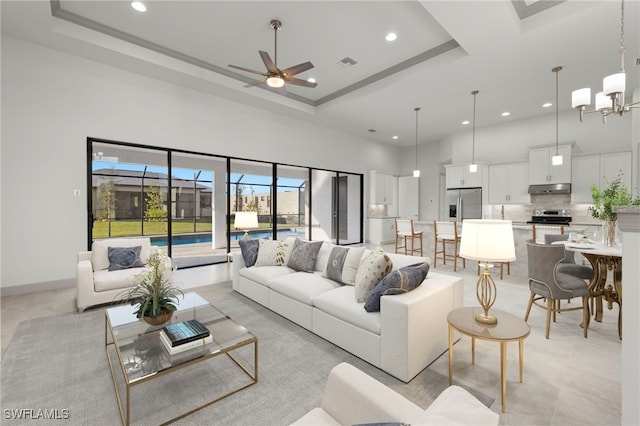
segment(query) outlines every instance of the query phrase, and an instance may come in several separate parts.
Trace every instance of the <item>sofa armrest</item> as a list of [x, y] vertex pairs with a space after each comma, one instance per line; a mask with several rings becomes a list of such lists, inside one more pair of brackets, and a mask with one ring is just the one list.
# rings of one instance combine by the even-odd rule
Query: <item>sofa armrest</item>
[[232, 257], [232, 288], [237, 291], [238, 286], [238, 282], [239, 272], [242, 268], [246, 267], [244, 260], [241, 253], [236, 251], [231, 253]]
[[494, 412], [483, 404], [471, 394], [467, 391], [459, 386], [453, 385], [444, 390], [428, 408], [425, 412], [425, 418], [419, 423], [427, 425], [465, 425], [494, 426], [499, 424], [499, 414]]
[[446, 318], [450, 311], [461, 306], [462, 278], [436, 273], [430, 271], [423, 283], [412, 291], [398, 295], [381, 296], [381, 368], [407, 383], [448, 348], [448, 336]]
[[88, 295], [89, 295], [95, 291], [94, 287], [93, 270], [91, 259], [91, 252], [78, 252], [78, 259], [76, 271], [76, 286], [77, 306], [80, 313], [89, 305], [86, 301]]
[[353, 366], [343, 362], [332, 369], [329, 375], [322, 398], [321, 408], [342, 425], [350, 425], [364, 423], [397, 422], [412, 423], [417, 419], [424, 416], [424, 411], [395, 391]]

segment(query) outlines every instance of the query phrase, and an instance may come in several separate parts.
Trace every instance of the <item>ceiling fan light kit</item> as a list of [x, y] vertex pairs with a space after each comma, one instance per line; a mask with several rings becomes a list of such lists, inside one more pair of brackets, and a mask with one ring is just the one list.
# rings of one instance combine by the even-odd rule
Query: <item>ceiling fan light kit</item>
[[[624, 66], [624, 0], [621, 0], [620, 46], [619, 50], [620, 56], [620, 72], [603, 78], [603, 91], [595, 94], [595, 112], [600, 112], [603, 119], [603, 124], [606, 123], [606, 117], [611, 114], [617, 114], [621, 116], [632, 108], [640, 107], [640, 102], [625, 104], [626, 76]], [[572, 92], [572, 107], [578, 110], [580, 115], [580, 121], [583, 121], [585, 111], [587, 106], [591, 104], [591, 88], [582, 88]]]
[[278, 56], [277, 45], [277, 33], [282, 27], [281, 21], [275, 19], [270, 21], [270, 25], [274, 32], [274, 60], [272, 60], [268, 52], [262, 51], [258, 51], [267, 71], [263, 72], [258, 71], [234, 65], [229, 64], [229, 67], [256, 74], [263, 76], [264, 78], [248, 85], [248, 87], [265, 83], [270, 87], [278, 89], [285, 90], [284, 85], [287, 83], [300, 86], [313, 88], [317, 86], [317, 83], [295, 77], [293, 76], [313, 68], [313, 64], [309, 62], [302, 63], [282, 70], [278, 68], [277, 63]]

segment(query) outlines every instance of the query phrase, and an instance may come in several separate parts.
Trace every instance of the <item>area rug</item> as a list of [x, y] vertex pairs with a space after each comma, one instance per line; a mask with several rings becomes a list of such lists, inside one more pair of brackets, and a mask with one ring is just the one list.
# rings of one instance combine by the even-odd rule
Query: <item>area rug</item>
[[[408, 384], [402, 382], [321, 338], [231, 290], [231, 283], [221, 283], [193, 289], [258, 337], [259, 357], [259, 379], [258, 383], [188, 416], [175, 424], [274, 425], [288, 425], [320, 403], [322, 393], [329, 371], [340, 362], [349, 362], [425, 409], [448, 384], [448, 378], [427, 368]], [[50, 421], [59, 423], [61, 417], [73, 424], [91, 424], [114, 425], [121, 422], [104, 344], [104, 308], [86, 311], [81, 314], [67, 314], [25, 321], [19, 325], [7, 349], [1, 365], [1, 407], [3, 411], [3, 424], [31, 424], [38, 415], [38, 424], [46, 424], [45, 416], [56, 417]], [[202, 362], [200, 367], [192, 370], [185, 369], [135, 388], [132, 393], [132, 425], [158, 425], [180, 412], [185, 400], [203, 398], [212, 388], [236, 379], [230, 368]], [[494, 399], [472, 389], [467, 389], [489, 407]]]

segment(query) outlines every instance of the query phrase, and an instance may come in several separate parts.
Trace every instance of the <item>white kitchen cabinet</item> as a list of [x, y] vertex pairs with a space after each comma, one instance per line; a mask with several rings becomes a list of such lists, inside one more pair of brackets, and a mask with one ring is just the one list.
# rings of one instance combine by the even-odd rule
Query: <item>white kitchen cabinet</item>
[[369, 231], [368, 240], [370, 243], [377, 244], [394, 242], [395, 238], [395, 218], [368, 218], [369, 226]]
[[395, 204], [395, 198], [397, 182], [397, 178], [392, 175], [375, 171], [370, 171], [370, 204]]
[[529, 166], [527, 162], [519, 163], [489, 166], [489, 204], [528, 204], [530, 201], [528, 192], [529, 180]]
[[446, 165], [446, 188], [461, 188], [482, 187], [483, 166], [478, 165], [478, 171], [474, 173], [469, 172], [469, 164], [464, 164], [462, 165]]
[[571, 169], [572, 163], [571, 150], [571, 145], [559, 145], [558, 152], [563, 158], [563, 165], [552, 166], [551, 161], [556, 152], [556, 147], [554, 146], [531, 149], [529, 153], [529, 183], [533, 185], [540, 184], [563, 183], [571, 183]]
[[623, 182], [630, 190], [631, 186], [632, 156], [631, 152], [592, 155], [576, 157], [573, 159], [572, 170], [572, 188], [571, 201], [574, 203], [592, 203], [591, 186], [596, 184], [601, 189], [606, 188], [611, 180], [616, 179], [621, 172]]

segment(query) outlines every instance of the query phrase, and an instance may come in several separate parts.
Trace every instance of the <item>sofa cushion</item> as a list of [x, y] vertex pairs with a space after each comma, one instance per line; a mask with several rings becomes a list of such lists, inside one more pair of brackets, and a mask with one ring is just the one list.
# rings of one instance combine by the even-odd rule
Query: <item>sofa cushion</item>
[[318, 253], [316, 260], [316, 264], [314, 270], [323, 274], [324, 274], [326, 269], [327, 263], [332, 250], [336, 245], [328, 241], [324, 241]]
[[137, 275], [142, 272], [142, 269], [123, 269], [113, 271], [103, 270], [94, 272], [94, 290], [98, 292], [110, 290], [123, 289], [131, 288], [136, 284], [135, 280]]
[[365, 247], [351, 248], [336, 246], [332, 250], [329, 256], [324, 276], [342, 284], [355, 285], [355, 276]]
[[367, 297], [364, 307], [367, 312], [375, 312], [380, 310], [380, 297], [384, 295], [391, 295], [405, 293], [418, 287], [424, 280], [429, 270], [429, 263], [425, 262], [411, 265], [393, 271], [380, 281]]
[[379, 282], [391, 271], [393, 266], [389, 257], [381, 247], [364, 254], [358, 267], [355, 279], [355, 300], [359, 303], [364, 303], [368, 295]]
[[293, 273], [294, 271], [288, 267], [278, 266], [271, 266], [257, 267], [244, 268], [240, 269], [239, 274], [241, 276], [265, 286], [268, 287], [271, 280], [275, 278]]
[[255, 264], [256, 267], [265, 266], [277, 266], [284, 265], [286, 251], [283, 243], [276, 240], [270, 240], [260, 239], [258, 252]]
[[312, 300], [318, 295], [341, 286], [340, 284], [332, 280], [326, 278], [317, 273], [295, 272], [289, 274], [280, 276], [273, 279], [268, 282], [268, 286], [272, 290], [310, 306], [312, 305]]
[[318, 253], [323, 243], [322, 241], [314, 242], [307, 242], [300, 239], [296, 239], [293, 245], [287, 264], [288, 267], [295, 270], [306, 272], [313, 272], [315, 265]]
[[360, 328], [371, 332], [380, 335], [380, 312], [368, 313], [362, 307], [362, 303], [356, 303], [354, 294], [356, 290], [354, 286], [341, 286], [341, 287], [318, 295], [312, 301], [315, 308]]
[[108, 270], [111, 271], [134, 268], [139, 268], [145, 266], [140, 257], [141, 246], [136, 246], [134, 247], [108, 247], [108, 257], [110, 264]]
[[249, 267], [254, 265], [256, 261], [258, 253], [259, 245], [259, 240], [240, 240], [238, 241], [242, 256], [245, 263], [245, 266]]
[[140, 259], [143, 263], [147, 262], [151, 253], [150, 239], [146, 236], [141, 238], [113, 238], [101, 240], [97, 240], [92, 243], [91, 257], [92, 265], [94, 271], [107, 270], [110, 264], [108, 256], [108, 247], [130, 247], [141, 246]]

